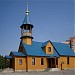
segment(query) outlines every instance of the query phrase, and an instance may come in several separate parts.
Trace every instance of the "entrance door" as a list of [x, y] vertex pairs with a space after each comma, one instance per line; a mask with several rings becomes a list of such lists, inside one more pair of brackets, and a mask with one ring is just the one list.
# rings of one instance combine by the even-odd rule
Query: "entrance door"
[[52, 58], [52, 68], [56, 68], [56, 62], [55, 58]]
[[56, 62], [55, 58], [48, 58], [48, 68], [56, 68]]
[[48, 68], [51, 68], [51, 58], [48, 58]]

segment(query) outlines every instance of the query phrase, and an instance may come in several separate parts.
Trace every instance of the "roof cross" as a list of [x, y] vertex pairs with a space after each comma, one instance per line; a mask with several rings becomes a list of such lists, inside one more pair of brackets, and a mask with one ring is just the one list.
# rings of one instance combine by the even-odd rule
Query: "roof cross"
[[27, 16], [29, 12], [28, 8], [28, 4], [29, 4], [27, 1], [26, 6], [27, 8], [26, 11]]

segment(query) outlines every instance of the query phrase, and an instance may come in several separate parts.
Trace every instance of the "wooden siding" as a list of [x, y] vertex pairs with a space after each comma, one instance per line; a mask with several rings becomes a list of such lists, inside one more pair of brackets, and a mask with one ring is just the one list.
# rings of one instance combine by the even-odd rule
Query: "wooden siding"
[[[24, 57], [15, 57], [15, 70], [26, 70], [26, 58]], [[22, 61], [22, 64], [19, 64], [19, 59], [23, 60]]]
[[[48, 58], [44, 57], [31, 57], [27, 56], [29, 57], [16, 57], [11, 60], [13, 60], [12, 64], [12, 68], [15, 70], [21, 70], [34, 71], [38, 70], [38, 71], [47, 69], [49, 65]], [[62, 65], [62, 69], [75, 68], [75, 57], [69, 57], [69, 64], [67, 64], [67, 57], [65, 56], [66, 57], [62, 57], [58, 58], [58, 65], [55, 66], [60, 69], [61, 69], [61, 62], [63, 62]], [[32, 58], [35, 58], [35, 65], [32, 65]], [[44, 65], [41, 65], [41, 58], [45, 59], [44, 60]], [[23, 60], [22, 61], [22, 64], [19, 64], [19, 59]], [[51, 62], [51, 61], [50, 60], [50, 62]], [[56, 62], [56, 61], [55, 60], [55, 62]]]
[[[49, 41], [48, 44], [47, 43], [45, 50], [46, 48], [46, 54], [53, 54], [53, 47], [51, 43]], [[51, 52], [49, 52], [48, 48], [51, 47]]]
[[[67, 57], [60, 57], [60, 58], [58, 58], [58, 68], [61, 69], [61, 67], [62, 67], [62, 69], [75, 68], [75, 57], [69, 57], [69, 64], [67, 64]], [[61, 63], [62, 63], [62, 66], [61, 66]], [[63, 62], [63, 63], [62, 63]]]
[[32, 39], [30, 38], [24, 38], [22, 39], [25, 44], [31, 45], [32, 43]]
[[75, 68], [75, 57], [69, 57], [69, 65], [66, 66], [69, 68]]
[[[41, 57], [27, 57], [27, 70], [31, 71], [32, 70], [37, 70], [42, 69], [40, 70], [45, 69], [46, 69], [48, 65], [47, 64], [47, 60], [44, 56], [44, 65], [41, 65]], [[32, 65], [32, 58], [35, 58], [35, 65]]]

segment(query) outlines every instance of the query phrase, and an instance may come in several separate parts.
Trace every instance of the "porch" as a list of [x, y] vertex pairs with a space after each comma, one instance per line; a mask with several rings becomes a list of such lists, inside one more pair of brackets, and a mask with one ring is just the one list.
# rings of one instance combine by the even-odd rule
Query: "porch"
[[58, 58], [54, 57], [56, 58], [47, 58], [48, 66], [48, 68], [58, 68]]

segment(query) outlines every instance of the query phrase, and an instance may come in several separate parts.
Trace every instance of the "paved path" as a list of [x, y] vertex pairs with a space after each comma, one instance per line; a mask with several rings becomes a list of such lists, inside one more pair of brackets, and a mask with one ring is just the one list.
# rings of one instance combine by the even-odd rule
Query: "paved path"
[[9, 73], [0, 73], [0, 75], [75, 75], [75, 70], [64, 70], [66, 71], [62, 71], [50, 72], [21, 72]]

